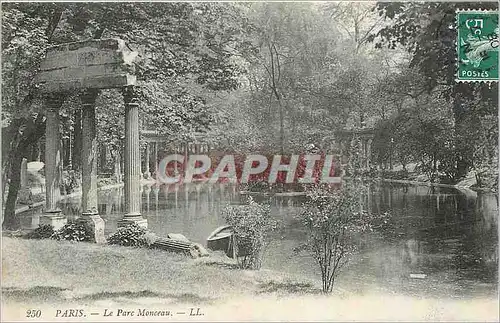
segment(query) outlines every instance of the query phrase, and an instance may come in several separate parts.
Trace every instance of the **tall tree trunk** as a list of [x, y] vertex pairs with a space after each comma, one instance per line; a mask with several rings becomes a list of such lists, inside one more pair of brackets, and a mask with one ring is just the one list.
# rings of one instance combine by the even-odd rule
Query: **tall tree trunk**
[[[467, 104], [467, 100], [463, 97], [472, 96], [473, 88], [469, 84], [463, 83], [458, 83], [455, 88], [455, 96], [453, 102], [453, 109], [455, 133], [460, 133], [463, 131], [462, 128], [464, 126], [468, 110], [465, 104]], [[456, 153], [456, 175], [457, 179], [459, 179], [466, 175], [471, 166], [470, 160], [472, 160], [471, 156], [473, 152], [467, 149], [461, 149], [460, 144], [462, 143], [458, 143], [459, 153]]]
[[99, 152], [99, 171], [101, 174], [107, 172], [107, 146], [103, 144], [101, 144]]
[[43, 135], [45, 128], [45, 122], [40, 114], [35, 121], [30, 120], [26, 121], [27, 125], [25, 129], [14, 142], [8, 156], [10, 168], [8, 172], [10, 176], [9, 189], [5, 205], [4, 213], [4, 217], [2, 225], [2, 229], [14, 230], [20, 228], [20, 223], [19, 218], [15, 215], [15, 210], [18, 192], [20, 188], [21, 181], [21, 167], [22, 159], [26, 157], [32, 144], [36, 144], [38, 139]]
[[280, 126], [280, 147], [281, 153], [283, 156], [284, 152], [285, 142], [284, 123], [284, 117], [283, 108], [281, 100], [278, 99], [279, 107]]
[[2, 129], [2, 166], [2, 202], [6, 201], [5, 200], [5, 196], [8, 179], [9, 178], [10, 166], [12, 163], [10, 156], [11, 151], [14, 149], [13, 146], [18, 140], [19, 132], [20, 127], [23, 122], [23, 118], [17, 118], [12, 121], [9, 126]]

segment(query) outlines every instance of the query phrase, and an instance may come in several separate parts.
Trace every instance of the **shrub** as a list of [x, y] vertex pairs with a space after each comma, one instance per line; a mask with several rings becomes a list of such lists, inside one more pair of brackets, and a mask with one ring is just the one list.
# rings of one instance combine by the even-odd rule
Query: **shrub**
[[[141, 247], [148, 246], [151, 244], [147, 242], [152, 241], [150, 233], [147, 229], [140, 226], [134, 223], [120, 228], [108, 238], [108, 244], [115, 244], [123, 246], [128, 246]], [[154, 241], [150, 243], [154, 243]]]
[[57, 240], [64, 240], [81, 242], [86, 241], [91, 241], [92, 237], [92, 231], [90, 227], [84, 223], [80, 222], [73, 221], [67, 223], [60, 229], [54, 232], [51, 238]]
[[235, 247], [237, 255], [238, 266], [242, 269], [260, 269], [262, 262], [262, 255], [266, 241], [267, 233], [276, 228], [276, 223], [270, 219], [270, 209], [269, 205], [265, 205], [254, 202], [253, 199], [249, 198], [249, 205], [228, 206], [223, 210], [223, 214], [227, 223], [232, 226], [236, 239]]
[[297, 250], [309, 249], [321, 271], [322, 283], [322, 289], [325, 294], [332, 291], [334, 282], [340, 271], [347, 263], [350, 257], [357, 249], [356, 237], [359, 233], [373, 229], [372, 224], [374, 217], [361, 211], [360, 198], [362, 186], [343, 183], [343, 187], [335, 188], [325, 185], [314, 185], [307, 193], [307, 199], [304, 203], [301, 215], [301, 220], [308, 232], [308, 241]]
[[47, 225], [42, 225], [37, 228], [34, 230], [26, 234], [25, 237], [27, 239], [49, 239], [54, 233], [54, 227], [49, 224], [45, 224]]

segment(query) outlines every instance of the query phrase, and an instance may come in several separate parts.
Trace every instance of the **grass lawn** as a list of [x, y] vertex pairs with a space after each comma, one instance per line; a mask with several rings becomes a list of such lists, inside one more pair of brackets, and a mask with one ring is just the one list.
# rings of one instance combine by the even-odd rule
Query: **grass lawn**
[[[54, 320], [57, 308], [85, 308], [87, 313], [106, 308], [125, 308], [134, 310], [138, 308], [188, 310], [192, 307], [200, 307], [207, 315], [193, 318], [214, 320], [243, 319], [261, 320], [350, 319], [373, 320], [450, 320], [457, 319], [491, 321], [499, 320], [496, 301], [486, 299], [469, 301], [420, 299], [390, 295], [350, 295], [338, 292], [329, 296], [318, 295], [319, 282], [313, 282], [286, 274], [266, 270], [246, 271], [235, 269], [231, 261], [218, 253], [205, 258], [193, 259], [163, 251], [48, 240], [28, 240], [2, 237], [2, 302], [4, 319], [24, 319], [28, 307], [44, 309], [44, 320]], [[102, 315], [84, 319], [103, 321]], [[162, 317], [148, 317], [147, 320], [162, 320]], [[170, 319], [186, 320], [182, 315]]]

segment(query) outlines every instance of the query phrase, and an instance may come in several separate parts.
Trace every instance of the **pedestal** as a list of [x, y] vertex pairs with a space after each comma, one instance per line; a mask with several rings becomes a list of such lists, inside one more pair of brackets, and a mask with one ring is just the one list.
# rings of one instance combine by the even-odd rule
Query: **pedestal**
[[40, 226], [45, 225], [52, 225], [54, 229], [54, 230], [58, 230], [62, 228], [66, 223], [67, 225], [67, 219], [66, 217], [62, 215], [61, 211], [47, 211], [46, 213], [41, 216], [39, 222]]
[[77, 223], [84, 223], [92, 232], [92, 236], [91, 241], [100, 244], [106, 243], [106, 239], [104, 234], [105, 224], [103, 219], [96, 213], [83, 213], [81, 217], [77, 219]]

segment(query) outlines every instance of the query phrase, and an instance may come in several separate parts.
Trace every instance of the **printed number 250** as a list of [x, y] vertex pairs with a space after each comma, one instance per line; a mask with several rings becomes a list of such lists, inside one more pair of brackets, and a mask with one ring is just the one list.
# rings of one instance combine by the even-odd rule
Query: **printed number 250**
[[26, 317], [29, 318], [39, 318], [41, 315], [41, 311], [39, 310], [27, 310], [26, 313]]

